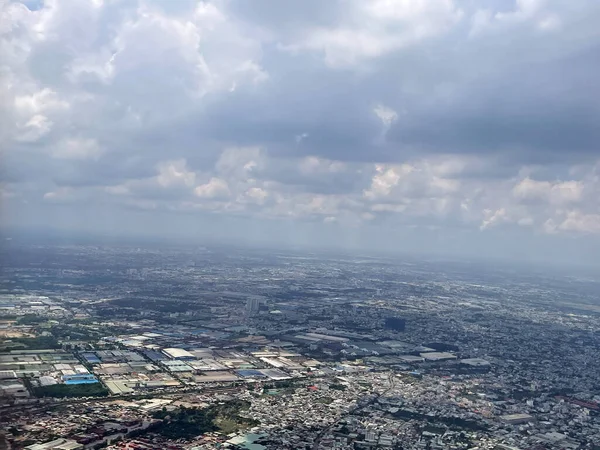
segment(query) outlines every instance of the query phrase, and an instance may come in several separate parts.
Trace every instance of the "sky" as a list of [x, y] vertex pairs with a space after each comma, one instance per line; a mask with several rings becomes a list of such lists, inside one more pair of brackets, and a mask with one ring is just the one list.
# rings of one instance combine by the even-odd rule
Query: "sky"
[[61, 232], [173, 238], [194, 241], [234, 241], [509, 258], [534, 261], [553, 259], [576, 263], [599, 263], [600, 228], [600, 3], [596, 0], [224, 0], [202, 1], [180, 0], [4, 0], [0, 5], [0, 224], [4, 230], [57, 230]]

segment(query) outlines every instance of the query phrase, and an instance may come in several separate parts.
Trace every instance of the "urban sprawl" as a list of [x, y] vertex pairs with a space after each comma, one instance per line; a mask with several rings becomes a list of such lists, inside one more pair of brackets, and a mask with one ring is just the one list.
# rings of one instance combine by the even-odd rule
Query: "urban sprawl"
[[0, 448], [37, 450], [114, 449], [591, 449], [600, 449], [600, 283], [593, 276], [504, 265], [348, 255], [336, 255], [232, 248], [45, 245], [7, 241], [3, 246], [0, 300]]

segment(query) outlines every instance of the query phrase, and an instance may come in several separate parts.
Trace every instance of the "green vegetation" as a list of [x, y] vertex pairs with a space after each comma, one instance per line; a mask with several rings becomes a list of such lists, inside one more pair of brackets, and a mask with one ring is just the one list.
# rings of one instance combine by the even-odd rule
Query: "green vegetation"
[[155, 412], [153, 416], [163, 420], [163, 423], [157, 428], [156, 432], [169, 439], [189, 439], [207, 432], [214, 431], [220, 431], [227, 434], [243, 429], [258, 425], [256, 420], [251, 419], [239, 416], [239, 412], [248, 409], [250, 405], [247, 401], [235, 400], [223, 404], [213, 405], [204, 409], [182, 407], [176, 411], [169, 412], [164, 410]]
[[59, 384], [49, 386], [37, 387], [33, 388], [33, 394], [38, 397], [53, 397], [60, 398], [83, 397], [101, 397], [108, 396], [109, 392], [101, 383], [93, 383], [89, 384], [77, 384], [73, 385]]
[[27, 314], [23, 316], [22, 316], [17, 319], [17, 323], [21, 325], [34, 325], [46, 322], [47, 320], [46, 318], [38, 316], [39, 315], [33, 314]]
[[329, 388], [334, 390], [345, 391], [347, 387], [341, 384], [332, 384], [328, 386], [330, 387]]
[[97, 339], [103, 335], [100, 331], [91, 329], [85, 326], [75, 325], [62, 325], [58, 326], [53, 326], [51, 329], [52, 334], [58, 338], [63, 338], [63, 339], [68, 337], [73, 340], [92, 340]]
[[19, 317], [16, 315], [0, 315], [0, 321], [6, 321], [15, 320]]
[[13, 338], [9, 340], [0, 340], [0, 351], [7, 351], [11, 349], [26, 349], [30, 350], [51, 349], [61, 348], [57, 340], [54, 336], [38, 336], [36, 337], [29, 337]]
[[279, 381], [275, 381], [271, 383], [268, 383], [264, 384], [264, 389], [274, 389], [291, 388], [296, 386], [296, 384], [295, 380], [281, 380]]

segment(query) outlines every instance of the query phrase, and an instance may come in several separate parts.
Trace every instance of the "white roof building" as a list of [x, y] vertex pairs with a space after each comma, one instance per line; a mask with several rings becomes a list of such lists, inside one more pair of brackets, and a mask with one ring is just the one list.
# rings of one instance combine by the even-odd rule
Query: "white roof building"
[[195, 355], [183, 349], [177, 348], [167, 348], [162, 350], [164, 354], [168, 356], [173, 359], [195, 359]]

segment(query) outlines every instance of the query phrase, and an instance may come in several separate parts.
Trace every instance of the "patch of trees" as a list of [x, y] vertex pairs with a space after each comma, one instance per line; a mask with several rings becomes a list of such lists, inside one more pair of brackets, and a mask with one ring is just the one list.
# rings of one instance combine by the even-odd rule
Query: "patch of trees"
[[397, 331], [404, 331], [406, 322], [405, 319], [404, 319], [397, 317], [387, 317], [385, 320], [385, 328]]
[[89, 384], [76, 384], [72, 385], [60, 384], [38, 387], [34, 387], [32, 390], [34, 395], [38, 397], [72, 398], [77, 397], [103, 397], [108, 396], [109, 392], [101, 383], [91, 383]]
[[27, 314], [23, 316], [22, 316], [17, 319], [17, 323], [23, 325], [34, 325], [42, 323], [47, 321], [47, 319], [43, 317], [39, 316], [35, 314]]
[[181, 407], [175, 411], [168, 411], [164, 410], [155, 412], [152, 416], [163, 421], [154, 431], [169, 439], [190, 439], [202, 434], [213, 431], [221, 430], [223, 426], [227, 426], [227, 431], [231, 433], [231, 428], [238, 429], [252, 427], [260, 424], [256, 420], [239, 416], [240, 412], [249, 408], [250, 403], [239, 400], [235, 400], [221, 404], [213, 405], [207, 408], [202, 409]]
[[409, 420], [417, 420], [444, 424], [454, 429], [463, 429], [475, 431], [484, 431], [488, 429], [486, 425], [473, 420], [463, 419], [464, 418], [439, 416], [433, 417], [423, 414], [411, 411], [404, 410], [400, 410], [393, 414], [392, 414], [395, 418]]
[[54, 336], [38, 336], [30, 338], [28, 337], [13, 338], [9, 340], [0, 341], [0, 351], [7, 351], [13, 348], [23, 348], [32, 350], [49, 349], [53, 349], [60, 348], [60, 345]]

